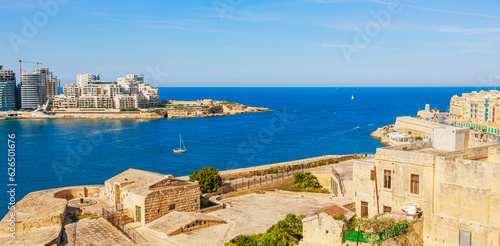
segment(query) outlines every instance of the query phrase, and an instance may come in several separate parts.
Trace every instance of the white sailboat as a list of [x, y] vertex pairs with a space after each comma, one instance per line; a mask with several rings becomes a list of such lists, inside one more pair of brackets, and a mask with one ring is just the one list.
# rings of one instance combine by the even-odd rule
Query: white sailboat
[[186, 149], [184, 143], [183, 143], [181, 135], [179, 134], [180, 147], [178, 148], [173, 149], [173, 152], [176, 153], [185, 153], [186, 151]]
[[352, 101], [354, 98], [353, 94], [351, 97]]

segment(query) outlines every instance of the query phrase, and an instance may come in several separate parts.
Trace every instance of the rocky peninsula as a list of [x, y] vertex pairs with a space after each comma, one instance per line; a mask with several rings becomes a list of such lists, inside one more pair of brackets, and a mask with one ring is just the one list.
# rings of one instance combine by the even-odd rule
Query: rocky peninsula
[[154, 108], [137, 109], [135, 108], [130, 109], [94, 108], [61, 108], [49, 110], [27, 111], [5, 111], [0, 113], [0, 120], [19, 119], [125, 119], [146, 120], [167, 118], [170, 119], [193, 118], [202, 117], [223, 116], [250, 113], [267, 112], [269, 108], [247, 106], [239, 103], [224, 101], [218, 101], [207, 99], [204, 100], [188, 101], [181, 101], [169, 100], [163, 103], [160, 107]]

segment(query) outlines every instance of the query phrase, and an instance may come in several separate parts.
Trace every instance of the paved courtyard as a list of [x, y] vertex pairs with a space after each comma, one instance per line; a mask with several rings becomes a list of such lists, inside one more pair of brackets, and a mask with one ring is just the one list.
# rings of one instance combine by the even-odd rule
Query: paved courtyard
[[[90, 219], [86, 218], [78, 221], [78, 222], [69, 223], [64, 226], [64, 232], [63, 236], [62, 245], [80, 245], [84, 246], [93, 245], [102, 245], [106, 246], [111, 245], [135, 245], [123, 234], [115, 228], [107, 221], [103, 218], [95, 219]], [[76, 230], [76, 244], [75, 241], [75, 228]]]
[[288, 213], [293, 213], [299, 215], [308, 215], [313, 213], [321, 208], [335, 204], [342, 205], [352, 202], [351, 198], [335, 198], [331, 199], [325, 198], [296, 197], [271, 194], [252, 194], [221, 200], [227, 204], [231, 204], [231, 207], [210, 213], [209, 214], [227, 222], [224, 224], [196, 231], [168, 237], [143, 227], [137, 228], [137, 231], [144, 235], [147, 239], [149, 245], [207, 245], [205, 246], [215, 245], [219, 246], [224, 244], [234, 237], [241, 234], [246, 234], [263, 233], [272, 225], [285, 218]]

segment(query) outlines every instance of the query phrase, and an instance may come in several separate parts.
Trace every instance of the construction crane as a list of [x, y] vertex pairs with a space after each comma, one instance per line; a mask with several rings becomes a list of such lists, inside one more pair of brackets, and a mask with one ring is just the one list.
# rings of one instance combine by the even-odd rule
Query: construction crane
[[40, 65], [44, 64], [40, 62], [24, 61], [20, 60], [22, 59], [17, 58], [20, 64], [20, 82], [22, 82], [22, 65], [23, 61], [25, 63], [36, 63], [37, 65], [37, 69], [38, 71], [39, 65]]

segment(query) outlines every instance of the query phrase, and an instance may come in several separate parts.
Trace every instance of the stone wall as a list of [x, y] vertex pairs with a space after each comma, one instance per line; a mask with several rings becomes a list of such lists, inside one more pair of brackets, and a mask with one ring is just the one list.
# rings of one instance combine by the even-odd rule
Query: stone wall
[[303, 224], [303, 242], [301, 242], [301, 245], [315, 245], [319, 246], [326, 245], [342, 245], [343, 241], [343, 229], [346, 223], [334, 219], [326, 213], [321, 213], [319, 214], [315, 214], [307, 217], [302, 220]]
[[414, 118], [407, 116], [403, 117], [397, 117], [396, 122], [394, 128], [396, 131], [403, 132], [409, 134], [413, 136], [418, 136], [426, 138], [430, 138], [432, 133], [432, 129], [434, 128], [446, 126], [446, 125], [436, 123], [428, 121], [422, 119]]
[[54, 193], [54, 197], [56, 198], [60, 198], [64, 199], [69, 200], [77, 198], [92, 197], [99, 197], [101, 193], [102, 187], [76, 187], [74, 188], [61, 190]]
[[435, 199], [434, 214], [431, 218], [426, 220], [426, 225], [424, 228], [424, 238], [426, 245], [458, 245], [460, 229], [471, 232], [471, 245], [480, 245], [499, 246], [500, 236], [500, 164], [479, 161], [459, 159], [455, 161], [447, 161], [442, 158], [438, 158], [436, 164]]
[[[198, 185], [188, 185], [190, 186], [177, 187], [169, 189], [165, 189], [156, 191], [148, 194], [145, 200], [145, 214], [144, 218], [145, 223], [148, 223], [167, 214], [172, 211], [197, 212], [200, 210], [200, 190]], [[175, 209], [169, 209], [170, 205], [175, 205]]]
[[293, 185], [293, 176], [289, 176], [291, 177], [285, 177], [284, 179], [280, 179], [274, 182], [261, 185], [262, 186], [253, 187], [251, 188], [238, 191], [232, 192], [225, 194], [212, 194], [211, 192], [210, 196], [205, 196], [208, 198], [212, 196], [214, 196], [221, 195], [215, 200], [220, 200], [239, 196], [253, 193], [257, 191], [269, 189], [274, 189], [282, 187], [287, 186]]
[[481, 147], [471, 148], [464, 150], [460, 150], [446, 153], [445, 155], [445, 159], [448, 160], [454, 160], [458, 158], [477, 159], [488, 158], [488, 150], [489, 146], [483, 146]]
[[213, 221], [201, 220], [197, 220], [194, 222], [184, 227], [169, 234], [168, 235], [168, 236], [172, 236], [187, 232], [192, 231], [198, 230], [222, 224], [224, 224], [224, 222], [222, 221]]
[[[418, 207], [424, 211], [424, 215], [429, 215], [432, 213], [434, 169], [435, 155], [432, 151], [428, 153], [418, 151], [432, 147], [432, 142], [423, 142], [414, 144], [381, 148], [377, 149], [377, 151], [374, 162], [359, 160], [355, 161], [353, 168], [354, 198], [358, 215], [361, 215], [361, 202], [366, 202], [368, 207], [368, 216], [370, 217], [383, 212], [385, 207], [390, 207], [391, 211], [401, 211], [409, 203], [416, 203]], [[418, 195], [411, 192], [411, 175], [419, 175]], [[385, 171], [390, 172], [390, 186], [384, 187]], [[372, 172], [374, 170], [376, 182], [372, 178]]]
[[376, 212], [375, 189], [375, 181], [371, 179], [371, 174], [374, 169], [375, 162], [371, 162], [360, 160], [355, 160], [353, 166], [353, 177], [354, 195], [355, 206], [354, 210], [358, 212], [358, 216], [361, 216], [361, 202], [368, 202], [368, 215], [375, 215], [377, 211]]

